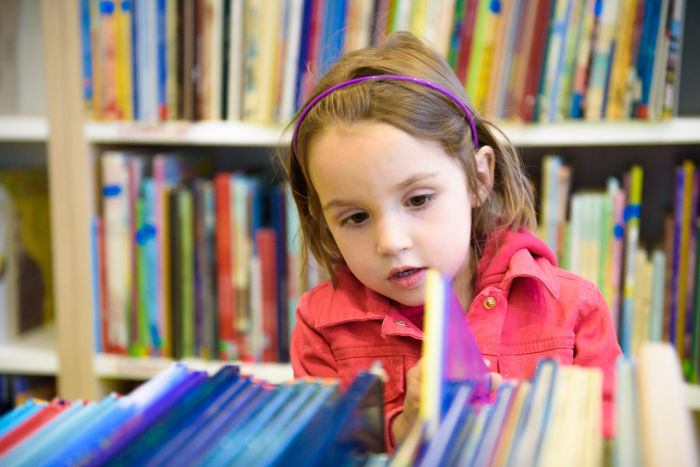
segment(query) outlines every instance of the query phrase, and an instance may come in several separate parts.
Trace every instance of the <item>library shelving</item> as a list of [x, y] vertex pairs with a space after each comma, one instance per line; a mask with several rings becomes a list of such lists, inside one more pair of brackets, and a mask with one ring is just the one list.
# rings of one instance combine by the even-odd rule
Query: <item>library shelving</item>
[[[99, 399], [104, 393], [103, 380], [146, 380], [172, 362], [168, 359], [150, 358], [136, 359], [94, 352], [91, 252], [89, 226], [95, 209], [96, 195], [93, 182], [96, 162], [96, 148], [100, 146], [186, 146], [253, 147], [261, 154], [289, 142], [289, 134], [284, 134], [282, 126], [266, 126], [228, 121], [174, 122], [147, 124], [120, 122], [88, 122], [82, 92], [79, 10], [77, 0], [42, 0], [42, 23], [46, 77], [47, 118], [0, 119], [0, 140], [46, 141], [48, 146], [48, 166], [52, 215], [52, 237], [55, 284], [55, 328], [46, 329], [16, 347], [0, 348], [0, 370], [12, 371], [11, 355], [27, 354], [27, 361], [17, 360], [17, 365], [27, 369], [35, 354], [40, 362], [33, 371], [57, 375], [61, 397]], [[700, 148], [700, 117], [683, 117], [661, 122], [630, 121], [568, 122], [535, 125], [505, 124], [501, 127], [516, 145], [539, 157], [553, 148], [575, 148], [579, 151], [591, 148], [612, 146], [628, 160], [634, 156], [640, 146], [667, 147], [686, 153]], [[242, 370], [273, 382], [285, 381], [293, 375], [288, 364], [241, 364]], [[685, 385], [688, 406], [700, 411], [700, 390], [699, 386]], [[597, 171], [604, 172], [618, 171], [619, 159], [596, 159]], [[200, 360], [185, 360], [194, 367], [214, 371], [222, 363]], [[662, 152], [652, 157], [675, 157]], [[48, 343], [44, 353], [38, 353]]]
[[53, 325], [49, 324], [23, 333], [0, 346], [0, 374], [13, 374], [54, 376], [58, 375], [58, 361], [56, 349], [56, 340], [55, 329]]
[[[521, 148], [531, 147], [594, 146], [667, 145], [689, 145], [700, 144], [700, 117], [683, 117], [660, 121], [570, 121], [540, 124], [497, 123], [515, 145]], [[233, 121], [206, 121], [190, 122], [173, 121], [157, 124], [147, 124], [135, 122], [89, 122], [85, 124], [85, 139], [92, 144], [112, 144], [214, 146], [233, 146], [272, 147], [289, 144], [291, 136], [280, 126], [269, 126]]]
[[41, 116], [28, 116], [0, 115], [0, 143], [11, 142], [45, 143], [48, 136], [48, 126], [46, 118]]

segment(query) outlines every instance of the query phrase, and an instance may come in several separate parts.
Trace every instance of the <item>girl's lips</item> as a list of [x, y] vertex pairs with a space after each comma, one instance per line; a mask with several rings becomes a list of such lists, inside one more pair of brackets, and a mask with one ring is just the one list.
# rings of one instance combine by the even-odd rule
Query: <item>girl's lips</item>
[[389, 282], [396, 287], [403, 289], [411, 289], [423, 282], [425, 278], [427, 269], [425, 268], [405, 268], [407, 269], [393, 270], [388, 278]]

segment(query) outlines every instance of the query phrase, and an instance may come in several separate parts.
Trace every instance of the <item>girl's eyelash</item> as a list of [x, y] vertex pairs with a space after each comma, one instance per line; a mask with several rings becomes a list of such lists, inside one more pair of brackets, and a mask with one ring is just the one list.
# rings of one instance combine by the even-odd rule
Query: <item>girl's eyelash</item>
[[341, 219], [340, 224], [341, 228], [346, 226], [351, 227], [356, 227], [362, 223], [360, 222], [351, 223], [350, 220], [351, 219], [356, 216], [360, 215], [364, 215], [366, 219], [367, 214], [363, 213], [355, 213], [353, 214], [345, 217]]
[[[416, 195], [412, 196], [407, 199], [406, 204], [410, 207], [414, 209], [420, 209], [425, 208], [428, 203], [432, 201], [435, 197], [435, 193], [426, 193], [424, 194]], [[411, 201], [417, 198], [425, 198], [424, 202], [419, 205], [411, 205]]]
[[[415, 195], [408, 198], [405, 203], [408, 207], [412, 209], [417, 210], [423, 209], [427, 207], [429, 203], [435, 199], [435, 193], [427, 193], [425, 194]], [[351, 215], [345, 217], [341, 219], [339, 223], [340, 227], [357, 227], [363, 224], [369, 214], [362, 212], [358, 212]], [[411, 201], [417, 198], [424, 198], [424, 201], [419, 205], [412, 205]], [[362, 220], [355, 222], [350, 222], [352, 218], [357, 216], [361, 216]]]

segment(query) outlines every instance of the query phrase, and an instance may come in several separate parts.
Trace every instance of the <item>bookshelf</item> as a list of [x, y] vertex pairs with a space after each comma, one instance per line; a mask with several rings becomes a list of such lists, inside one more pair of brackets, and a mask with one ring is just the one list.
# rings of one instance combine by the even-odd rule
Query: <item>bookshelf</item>
[[[92, 289], [89, 224], [95, 209], [95, 188], [91, 182], [95, 171], [96, 147], [178, 146], [197, 147], [204, 146], [253, 148], [261, 158], [267, 150], [289, 143], [290, 134], [283, 134], [283, 127], [236, 122], [209, 121], [150, 124], [87, 121], [81, 91], [78, 0], [42, 0], [44, 59], [47, 78], [47, 117], [0, 117], [0, 142], [30, 142], [47, 144], [51, 196], [55, 286], [55, 327], [43, 329], [21, 341], [0, 348], [0, 371], [30, 371], [39, 374], [56, 374], [59, 381], [59, 392], [63, 397], [99, 399], [103, 380], [145, 380], [170, 364], [172, 360], [155, 358], [133, 359], [94, 352]], [[570, 122], [535, 125], [505, 124], [501, 127], [517, 146], [526, 149], [537, 157], [553, 148], [575, 148], [580, 152], [592, 147], [613, 146], [622, 154], [621, 160], [605, 160], [596, 168], [602, 172], [611, 171], [633, 158], [639, 146], [682, 148], [686, 153], [700, 148], [700, 117], [684, 117], [662, 122], [627, 121]], [[242, 364], [242, 370], [273, 382], [285, 381], [291, 377], [291, 367], [284, 364]], [[699, 386], [685, 385], [688, 406], [700, 411], [700, 390]], [[193, 367], [213, 372], [221, 363], [201, 360], [185, 360]], [[650, 158], [665, 158], [664, 154], [649, 154]], [[13, 356], [22, 355], [22, 359], [13, 361]]]

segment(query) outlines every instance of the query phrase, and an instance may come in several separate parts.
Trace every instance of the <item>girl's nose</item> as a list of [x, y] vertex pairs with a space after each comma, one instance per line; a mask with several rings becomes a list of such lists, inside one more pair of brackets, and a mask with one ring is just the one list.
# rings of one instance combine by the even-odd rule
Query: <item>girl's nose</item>
[[411, 248], [411, 239], [407, 229], [400, 221], [387, 218], [383, 218], [377, 225], [377, 253], [381, 255], [394, 255]]

